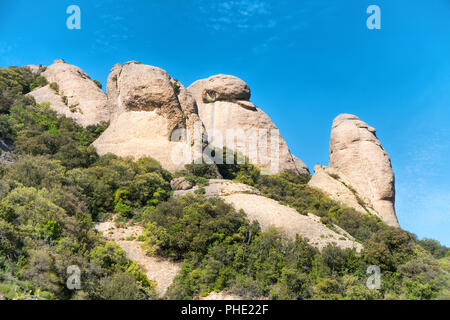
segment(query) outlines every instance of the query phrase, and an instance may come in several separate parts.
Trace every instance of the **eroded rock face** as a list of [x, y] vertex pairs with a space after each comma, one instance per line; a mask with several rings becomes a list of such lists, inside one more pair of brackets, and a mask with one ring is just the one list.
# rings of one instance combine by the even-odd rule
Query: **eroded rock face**
[[[73, 119], [78, 123], [83, 126], [99, 124], [100, 122], [109, 120], [109, 114], [106, 103], [107, 99], [105, 94], [85, 72], [76, 66], [65, 63], [63, 59], [55, 60], [54, 64], [46, 68], [40, 75], [46, 78], [49, 84], [45, 87], [37, 89], [28, 94], [35, 98], [38, 103], [49, 102], [51, 108], [60, 114]], [[58, 86], [53, 86], [53, 90], [51, 87], [52, 82]], [[31, 71], [37, 68], [30, 67]]]
[[265, 231], [271, 226], [279, 228], [283, 231], [293, 240], [297, 234], [308, 239], [308, 243], [320, 250], [332, 243], [342, 248], [354, 248], [358, 252], [362, 249], [362, 245], [355, 241], [353, 237], [345, 231], [334, 224], [333, 227], [337, 232], [330, 229], [324, 224], [320, 220], [318, 216], [312, 214], [302, 215], [293, 208], [279, 204], [277, 201], [255, 194], [233, 194], [228, 196], [223, 197], [224, 201], [232, 205], [238, 210], [243, 209], [251, 221], [255, 220], [259, 222], [261, 229]]
[[305, 163], [300, 159], [297, 157], [293, 155], [292, 155], [295, 166], [298, 172], [302, 174], [309, 174], [309, 169]]
[[188, 89], [196, 100], [198, 108], [198, 113], [206, 128], [211, 146], [220, 148], [224, 147], [239, 152], [249, 158], [250, 162], [263, 169], [268, 173], [274, 174], [286, 170], [290, 170], [300, 173], [310, 173], [305, 164], [291, 154], [287, 145], [277, 128], [268, 116], [260, 109], [250, 102], [250, 88], [246, 83], [237, 77], [226, 75], [217, 75], [209, 78], [195, 81]]
[[[194, 146], [194, 130], [196, 125], [200, 125], [200, 133], [204, 130], [197, 113], [197, 107], [194, 99], [180, 83], [174, 79], [163, 69], [131, 61], [122, 65], [115, 65], [112, 69], [107, 82], [108, 105], [110, 109], [110, 126], [93, 144], [99, 154], [112, 153], [122, 157], [130, 156], [135, 159], [145, 156], [149, 156], [159, 161], [164, 168], [171, 171], [182, 170], [187, 162], [181, 156], [186, 150], [186, 146], [191, 147], [189, 151], [201, 156], [202, 144]], [[193, 160], [195, 155], [191, 155]]]
[[38, 75], [45, 71], [46, 67], [45, 67], [41, 65], [25, 65], [24, 67], [28, 68], [33, 74], [37, 74]]
[[[399, 226], [394, 207], [395, 197], [394, 175], [389, 157], [375, 134], [376, 130], [362, 121], [357, 116], [346, 114], [340, 114], [333, 122], [330, 141], [329, 168], [316, 167], [316, 172], [310, 182], [311, 186], [318, 188], [328, 193], [332, 198], [358, 210], [375, 214], [388, 224], [394, 226]], [[348, 190], [343, 190], [340, 186], [344, 186]]]
[[178, 177], [180, 178], [176, 178], [170, 181], [170, 183], [172, 190], [176, 191], [179, 190], [187, 190], [192, 188], [193, 186], [193, 184], [185, 179], [184, 177]]
[[0, 164], [14, 164], [15, 160], [14, 161], [14, 157], [8, 146], [4, 141], [0, 139]]

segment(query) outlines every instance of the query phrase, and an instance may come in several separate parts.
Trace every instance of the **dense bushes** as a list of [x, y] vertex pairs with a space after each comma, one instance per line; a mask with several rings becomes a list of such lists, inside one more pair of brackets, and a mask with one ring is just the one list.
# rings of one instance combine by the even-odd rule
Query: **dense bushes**
[[95, 290], [105, 277], [113, 276], [115, 273], [127, 271], [134, 276], [136, 284], [141, 286], [150, 298], [153, 289], [150, 282], [142, 280], [144, 276], [134, 268], [134, 273], [129, 271], [132, 264], [122, 253], [122, 259], [114, 260], [114, 254], [107, 253], [115, 263], [111, 265], [101, 263], [96, 253], [103, 245], [97, 235], [93, 232], [91, 219], [87, 212], [80, 212], [74, 216], [68, 215], [66, 211], [54, 202], [53, 194], [44, 188], [39, 190], [32, 187], [15, 187], [0, 202], [0, 231], [2, 240], [0, 244], [0, 256], [3, 261], [4, 268], [0, 276], [7, 281], [0, 290], [10, 298], [14, 297], [13, 293], [27, 294], [32, 287], [47, 293], [47, 297], [66, 298], [73, 297], [74, 292], [67, 289], [65, 282], [69, 265], [77, 265], [82, 271], [83, 290], [75, 294], [85, 294], [87, 298], [99, 298]]
[[450, 250], [449, 248], [442, 246], [438, 241], [431, 239], [426, 239], [428, 238], [421, 240], [417, 240], [417, 243], [426, 250], [435, 258], [439, 259], [444, 257], [449, 254]]
[[415, 246], [414, 241], [414, 237], [409, 233], [398, 228], [389, 227], [374, 234], [369, 240], [365, 242], [365, 247], [363, 254], [366, 260], [371, 264], [376, 265], [385, 270], [392, 271], [396, 270], [399, 265], [411, 259], [414, 254], [414, 250]]
[[[221, 200], [206, 200], [199, 196], [190, 196], [168, 201], [177, 207], [170, 221], [153, 218], [155, 211], [159, 211], [159, 207], [152, 211], [148, 218], [151, 222], [147, 227], [147, 238], [152, 237], [151, 244], [159, 247], [163, 252], [167, 252], [167, 244], [176, 249], [183, 248], [185, 252], [181, 274], [168, 292], [170, 297], [176, 299], [188, 299], [199, 294], [205, 295], [214, 290], [218, 292], [227, 288], [233, 293], [249, 298], [259, 298], [269, 295], [273, 298], [288, 299], [306, 298], [311, 296], [311, 279], [308, 273], [312, 272], [314, 256], [319, 252], [300, 238], [295, 241], [288, 240], [282, 233], [275, 229], [261, 232], [257, 223], [250, 224], [241, 213], [237, 213]], [[207, 227], [201, 226], [198, 217], [205, 217]], [[206, 214], [210, 209], [212, 204], [220, 208]], [[214, 220], [209, 217], [214, 211], [219, 213]], [[165, 216], [169, 212], [163, 203]], [[196, 243], [202, 243], [198, 248]], [[218, 224], [211, 224], [218, 220]]]

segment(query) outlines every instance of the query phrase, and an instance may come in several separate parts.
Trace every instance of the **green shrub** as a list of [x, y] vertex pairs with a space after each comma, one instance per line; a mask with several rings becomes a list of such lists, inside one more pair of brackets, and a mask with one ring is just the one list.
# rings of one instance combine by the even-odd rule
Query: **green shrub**
[[102, 89], [102, 84], [97, 80], [93, 80], [93, 81], [97, 86], [99, 89]]
[[[223, 150], [218, 149], [214, 151], [214, 154], [218, 152], [222, 152], [223, 156], [223, 164], [217, 164], [218, 171], [224, 179], [235, 180], [238, 182], [244, 183], [253, 186], [255, 185], [257, 180], [260, 175], [260, 170], [256, 166], [252, 165], [246, 157], [230, 150], [223, 148]], [[232, 153], [233, 161], [230, 165], [226, 163], [227, 153]]]
[[106, 278], [102, 280], [101, 285], [101, 298], [107, 300], [147, 300], [150, 298], [155, 298], [156, 296], [154, 290], [145, 289], [140, 286], [132, 275], [128, 273], [122, 272], [120, 273], [116, 273], [111, 277]]

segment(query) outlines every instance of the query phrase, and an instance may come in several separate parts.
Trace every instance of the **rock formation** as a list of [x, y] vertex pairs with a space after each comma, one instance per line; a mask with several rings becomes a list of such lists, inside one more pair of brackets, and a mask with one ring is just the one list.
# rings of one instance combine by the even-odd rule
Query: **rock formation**
[[250, 88], [245, 82], [236, 77], [228, 75], [216, 75], [206, 79], [198, 80], [188, 87], [188, 91], [191, 92], [197, 103], [199, 116], [203, 122], [208, 133], [209, 141], [212, 146], [220, 148], [224, 146], [232, 150], [237, 151], [249, 158], [250, 162], [264, 169], [270, 173], [276, 173], [286, 170], [291, 170], [301, 173], [309, 173], [307, 166], [299, 159], [291, 154], [287, 145], [277, 128], [268, 116], [260, 109], [250, 102]]
[[[89, 76], [78, 67], [67, 64], [62, 60], [56, 60], [53, 65], [46, 67], [31, 65], [27, 66], [32, 72], [44, 76], [50, 84], [29, 93], [38, 103], [49, 102], [51, 108], [85, 126], [110, 120], [110, 126], [93, 144], [100, 155], [110, 153], [136, 159], [145, 156], [153, 157], [169, 171], [183, 170], [185, 165], [201, 157], [206, 144], [201, 138], [206, 129], [210, 146], [220, 148], [225, 147], [246, 156], [266, 173], [274, 174], [286, 170], [292, 170], [298, 173], [309, 173], [307, 166], [299, 159], [292, 155], [286, 143], [271, 119], [260, 109], [249, 101], [251, 94], [249, 86], [239, 78], [228, 75], [217, 75], [194, 82], [188, 89], [162, 69], [133, 61], [113, 66], [107, 81], [106, 96]], [[332, 198], [359, 211], [377, 215], [388, 224], [398, 226], [394, 205], [395, 196], [394, 177], [389, 158], [375, 134], [375, 130], [353, 115], [343, 114], [334, 119], [330, 142], [329, 168], [317, 166], [309, 185], [324, 191]], [[181, 191], [191, 186], [185, 181], [173, 181]], [[213, 194], [222, 192], [209, 186]], [[10, 154], [3, 150], [3, 158]]]
[[122, 157], [130, 156], [135, 159], [145, 156], [149, 156], [159, 161], [166, 170], [174, 171], [183, 169], [186, 163], [190, 163], [189, 159], [201, 156], [202, 146], [201, 139], [198, 144], [194, 143], [194, 130], [199, 130], [201, 136], [203, 127], [199, 118], [195, 101], [188, 91], [177, 81], [162, 69], [132, 61], [122, 65], [115, 65], [112, 69], [107, 82], [108, 105], [111, 122], [109, 127], [93, 144], [99, 154], [113, 153]]
[[184, 177], [178, 177], [180, 178], [176, 178], [170, 181], [171, 188], [175, 191], [182, 190], [187, 190], [192, 188], [193, 187], [193, 183], [189, 181]]
[[[220, 197], [226, 202], [230, 204], [237, 210], [243, 209], [250, 221], [257, 220], [264, 231], [273, 226], [278, 228], [293, 240], [297, 234], [308, 239], [310, 244], [320, 249], [331, 243], [336, 243], [336, 245], [342, 248], [354, 248], [359, 252], [362, 248], [361, 244], [357, 243], [353, 237], [336, 225], [333, 226], [334, 231], [321, 222], [319, 217], [312, 214], [302, 215], [293, 208], [280, 204], [276, 201], [260, 195], [260, 193], [257, 189], [241, 183], [237, 183], [229, 180], [211, 179], [208, 186], [204, 187], [206, 197]], [[196, 186], [187, 190], [178, 190], [174, 192], [174, 196], [179, 196], [194, 192], [200, 188]]]
[[8, 146], [4, 141], [0, 139], [0, 164], [14, 164], [14, 159], [13, 155]]
[[47, 86], [33, 90], [29, 95], [33, 96], [38, 103], [49, 102], [51, 108], [60, 114], [73, 119], [82, 126], [94, 125], [109, 120], [109, 114], [106, 104], [106, 95], [88, 75], [78, 67], [65, 63], [64, 60], [55, 60], [53, 65], [49, 66], [42, 72], [43, 68], [31, 65], [27, 66], [32, 72], [41, 74], [49, 83]]
[[38, 75], [45, 71], [46, 67], [45, 67], [41, 65], [25, 65], [24, 67], [28, 68], [33, 74], [37, 74]]
[[[237, 193], [260, 194], [259, 190], [248, 185], [242, 183], [238, 183], [230, 180], [222, 179], [210, 179], [208, 185], [203, 187], [205, 197], [216, 197], [233, 194]], [[171, 186], [174, 191], [174, 196], [181, 196], [190, 193], [194, 192], [201, 188], [197, 185], [189, 188], [180, 188], [179, 184], [171, 182]]]
[[238, 210], [243, 209], [250, 221], [254, 220], [258, 221], [263, 231], [267, 230], [271, 226], [277, 227], [283, 231], [293, 240], [297, 234], [307, 239], [310, 244], [320, 250], [329, 244], [333, 243], [342, 248], [355, 248], [358, 253], [362, 249], [362, 245], [355, 241], [352, 236], [338, 226], [333, 225], [333, 229], [338, 231], [333, 231], [320, 221], [320, 217], [312, 214], [302, 215], [292, 208], [281, 204], [274, 200], [266, 197], [254, 194], [241, 193], [239, 194], [234, 194], [223, 197], [224, 201], [232, 205]]
[[393, 226], [399, 226], [394, 207], [395, 197], [394, 175], [389, 157], [375, 134], [376, 130], [365, 123], [355, 116], [347, 114], [342, 114], [334, 119], [331, 132], [329, 156], [329, 168], [316, 165], [314, 175], [308, 184], [329, 194], [331, 198], [357, 210], [361, 212], [367, 212], [377, 215], [386, 223]]

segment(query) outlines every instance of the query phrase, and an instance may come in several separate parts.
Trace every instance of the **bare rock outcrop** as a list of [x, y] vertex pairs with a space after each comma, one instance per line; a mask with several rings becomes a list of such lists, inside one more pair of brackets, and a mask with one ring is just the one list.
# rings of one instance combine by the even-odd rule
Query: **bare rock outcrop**
[[201, 98], [201, 101], [205, 103], [209, 103], [217, 101], [230, 101], [239, 100], [248, 101], [251, 95], [249, 86], [242, 80], [234, 76], [219, 74], [203, 80], [196, 81], [189, 89], [195, 94], [196, 98]]
[[[333, 230], [329, 228], [321, 222], [319, 217], [312, 214], [302, 215], [293, 208], [283, 205], [272, 199], [260, 195], [259, 190], [247, 185], [228, 180], [216, 179], [211, 179], [208, 186], [203, 187], [205, 197], [219, 197], [231, 205], [237, 210], [243, 209], [250, 221], [257, 220], [264, 231], [273, 226], [280, 229], [289, 237], [294, 239], [297, 234], [308, 239], [309, 243], [316, 248], [321, 249], [329, 244], [333, 243], [342, 248], [354, 248], [359, 252], [362, 248], [361, 244], [355, 241], [353, 237], [338, 226], [333, 225]], [[186, 190], [179, 190], [174, 192], [174, 196], [179, 196], [194, 192], [200, 188], [196, 185], [194, 188]]]
[[310, 186], [320, 189], [329, 194], [331, 198], [355, 209], [362, 212], [368, 212], [379, 216], [383, 221], [392, 226], [399, 226], [394, 207], [395, 197], [395, 181], [390, 159], [387, 153], [376, 136], [376, 130], [365, 123], [355, 116], [347, 114], [341, 114], [333, 120], [330, 142], [329, 167], [316, 166], [314, 175], [309, 183]]
[[[50, 66], [46, 67], [44, 71], [40, 73], [49, 83], [47, 86], [33, 90], [29, 95], [33, 96], [38, 103], [48, 102], [53, 110], [60, 114], [73, 119], [82, 126], [94, 125], [109, 120], [109, 114], [106, 103], [107, 99], [105, 94], [89, 76], [82, 70], [76, 66], [65, 63], [64, 60], [58, 59]], [[32, 72], [40, 72], [36, 66], [28, 66]]]
[[269, 173], [274, 174], [286, 170], [292, 170], [298, 173], [310, 173], [305, 164], [291, 154], [285, 141], [272, 121], [262, 110], [249, 101], [250, 97], [250, 88], [245, 82], [236, 77], [228, 75], [216, 75], [206, 79], [198, 80], [188, 87], [188, 91], [192, 93], [198, 105], [198, 113], [207, 131], [210, 145], [219, 148], [226, 147], [231, 150], [236, 151], [248, 157], [251, 162]]
[[9, 164], [14, 164], [15, 160], [13, 154], [10, 150], [8, 146], [4, 141], [0, 139], [0, 164], [6, 164], [11, 165]]
[[174, 196], [179, 196], [194, 192], [202, 188], [204, 191], [203, 193], [205, 197], [216, 197], [225, 196], [238, 193], [260, 194], [259, 190], [248, 185], [241, 183], [234, 182], [230, 180], [222, 179], [210, 179], [208, 185], [203, 187], [197, 186], [197, 185], [190, 188], [180, 189], [182, 188], [177, 188], [177, 185], [173, 185], [172, 188], [174, 190]]
[[176, 178], [170, 181], [170, 183], [172, 190], [176, 191], [181, 190], [187, 190], [192, 188], [193, 187], [193, 183], [190, 182], [183, 177], [178, 177], [180, 178]]
[[45, 71], [46, 67], [45, 67], [41, 65], [25, 65], [24, 67], [28, 68], [33, 74], [37, 74], [38, 75]]
[[197, 128], [201, 134], [204, 129], [198, 116], [196, 102], [187, 90], [176, 80], [171, 77], [167, 72], [160, 68], [132, 61], [121, 65], [115, 65], [112, 69], [107, 82], [108, 103], [111, 122], [109, 127], [93, 144], [99, 154], [113, 153], [119, 156], [130, 156], [135, 159], [145, 156], [149, 156], [159, 161], [164, 168], [171, 171], [182, 170], [189, 159], [201, 156], [202, 142], [194, 143], [194, 132]]

